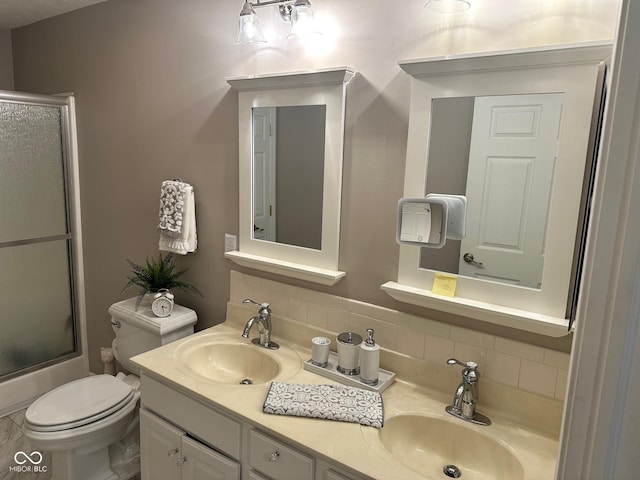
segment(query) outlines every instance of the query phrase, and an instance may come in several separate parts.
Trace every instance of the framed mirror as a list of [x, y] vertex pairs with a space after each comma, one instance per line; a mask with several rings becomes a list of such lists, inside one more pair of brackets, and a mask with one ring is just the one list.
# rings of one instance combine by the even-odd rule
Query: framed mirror
[[332, 69], [293, 73], [231, 78], [226, 81], [239, 92], [239, 144], [240, 185], [239, 250], [225, 253], [225, 257], [245, 266], [331, 286], [346, 274], [338, 270], [341, 186], [346, 86], [355, 73], [350, 67]]
[[[440, 250], [401, 245], [398, 282], [387, 282], [382, 288], [399, 300], [507, 326], [552, 336], [566, 335], [575, 275], [576, 238], [584, 220], [583, 200], [585, 173], [592, 152], [589, 146], [594, 101], [599, 91], [601, 64], [611, 53], [610, 43], [592, 43], [541, 50], [533, 49], [402, 62], [399, 66], [413, 77], [404, 192], [404, 197], [417, 197], [434, 190], [468, 196], [466, 238], [459, 242], [449, 242]], [[456, 297], [446, 299], [430, 293], [437, 272], [449, 272], [457, 275]]]

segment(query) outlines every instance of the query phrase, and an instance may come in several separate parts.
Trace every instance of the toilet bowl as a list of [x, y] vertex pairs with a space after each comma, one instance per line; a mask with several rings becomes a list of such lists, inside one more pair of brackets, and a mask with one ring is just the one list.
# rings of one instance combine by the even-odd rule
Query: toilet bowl
[[[95, 375], [70, 382], [47, 393], [36, 400], [26, 410], [23, 431], [34, 447], [52, 453], [52, 464], [49, 469], [53, 480], [127, 480], [135, 477], [139, 472], [139, 419], [138, 414], [140, 381], [136, 375], [120, 373], [115, 377], [107, 374]], [[116, 357], [128, 369], [139, 375], [139, 371], [129, 359], [138, 354], [192, 333], [197, 317], [192, 310], [176, 305], [171, 316], [161, 319], [154, 317], [150, 309], [142, 307], [136, 311], [134, 298], [112, 305], [109, 310], [112, 316], [111, 321], [116, 337], [113, 344]]]
[[[52, 469], [53, 478], [76, 479], [120, 480], [124, 478], [112, 471], [108, 447], [124, 437], [138, 425], [137, 413], [138, 401], [140, 394], [136, 386], [137, 380], [131, 375], [126, 383], [124, 375], [120, 376], [98, 375], [74, 381], [57, 388], [39, 398], [27, 410], [25, 414], [24, 432], [34, 445], [43, 450], [52, 452], [55, 465]], [[136, 466], [139, 462], [132, 458], [130, 469], [133, 477], [136, 473]]]

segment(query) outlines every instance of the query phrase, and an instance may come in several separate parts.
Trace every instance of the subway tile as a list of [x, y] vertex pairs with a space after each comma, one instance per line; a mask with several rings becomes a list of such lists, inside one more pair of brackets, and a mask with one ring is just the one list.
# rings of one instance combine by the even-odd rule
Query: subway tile
[[262, 292], [258, 292], [253, 300], [260, 302], [266, 302], [270, 304], [271, 309], [274, 314], [283, 316], [290, 317], [289, 306], [289, 301], [290, 297], [287, 295], [285, 290], [278, 286], [277, 282], [264, 283]]
[[345, 331], [349, 330], [349, 312], [346, 312], [340, 309], [329, 307], [327, 315], [327, 327], [329, 331], [337, 334]]
[[425, 338], [424, 359], [445, 365], [447, 359], [453, 357], [455, 344], [453, 340], [443, 337], [426, 333]]
[[399, 318], [401, 314], [396, 310], [391, 309], [374, 305], [373, 306], [373, 311], [372, 316], [377, 319], [383, 321], [394, 324], [399, 325]]
[[563, 401], [565, 400], [568, 382], [568, 370], [560, 368], [559, 367], [555, 390], [555, 399]]
[[303, 299], [309, 301], [313, 301], [313, 291], [309, 289], [304, 288], [295, 286], [287, 286], [287, 293], [292, 297]]
[[500, 383], [512, 386], [517, 388], [519, 380], [521, 363], [521, 359], [517, 357], [492, 350], [489, 350], [487, 354], [486, 371], [482, 372], [488, 378]]
[[341, 297], [329, 294], [322, 292], [312, 291], [312, 301], [315, 303], [327, 306], [328, 307], [340, 308], [341, 302]]
[[555, 397], [558, 372], [557, 368], [552, 366], [524, 359], [523, 358], [521, 367], [519, 383], [519, 388], [544, 396], [553, 398]]
[[460, 327], [456, 326], [450, 326], [450, 337], [454, 340], [489, 349], [493, 349], [495, 344], [495, 336]]
[[397, 347], [398, 352], [420, 359], [424, 357], [425, 349], [425, 341], [426, 335], [425, 333], [402, 326], [398, 326]]
[[392, 350], [397, 350], [397, 325], [395, 325], [377, 320], [367, 316], [354, 313], [350, 313], [349, 322], [349, 330], [360, 335], [364, 338], [366, 337], [366, 329], [370, 328], [374, 329], [374, 337], [379, 345], [384, 348]]
[[288, 318], [303, 323], [307, 323], [308, 302], [306, 300], [294, 297], [290, 297], [288, 304]]
[[549, 365], [564, 369], [568, 369], [570, 360], [570, 354], [567, 353], [549, 349], [545, 349], [544, 354], [544, 363]]
[[533, 345], [496, 336], [495, 341], [494, 349], [503, 353], [538, 362], [543, 362], [545, 348]]
[[486, 348], [475, 345], [468, 344], [460, 341], [455, 341], [454, 352], [454, 357], [463, 363], [471, 361], [476, 363], [481, 374], [486, 370], [486, 362], [488, 350]]
[[370, 317], [373, 317], [373, 313], [374, 309], [372, 304], [350, 299], [342, 298], [341, 305], [341, 309], [349, 312], [358, 314]]
[[329, 307], [325, 304], [321, 304], [313, 302], [308, 303], [307, 316], [307, 323], [315, 327], [326, 330], [328, 327], [328, 313]]
[[398, 318], [398, 325], [400, 325], [434, 335], [445, 337], [449, 337], [451, 326], [445, 323], [439, 322], [421, 317], [400, 312]]

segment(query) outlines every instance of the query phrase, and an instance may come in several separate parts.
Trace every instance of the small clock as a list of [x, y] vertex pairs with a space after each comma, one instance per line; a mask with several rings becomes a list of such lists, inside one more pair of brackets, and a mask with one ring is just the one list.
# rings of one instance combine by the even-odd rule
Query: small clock
[[158, 317], [166, 317], [170, 315], [173, 309], [174, 305], [174, 295], [170, 293], [168, 289], [160, 289], [154, 296], [151, 307], [154, 315]]

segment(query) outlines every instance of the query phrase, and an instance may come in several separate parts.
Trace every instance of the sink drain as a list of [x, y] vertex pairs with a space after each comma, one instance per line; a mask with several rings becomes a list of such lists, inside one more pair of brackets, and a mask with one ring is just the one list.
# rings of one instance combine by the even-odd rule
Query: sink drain
[[240, 380], [239, 384], [244, 385], [249, 385], [253, 384], [252, 380], [248, 378], [247, 378]]
[[446, 465], [443, 469], [444, 474], [449, 477], [452, 478], [460, 478], [462, 474], [457, 466], [453, 465]]

